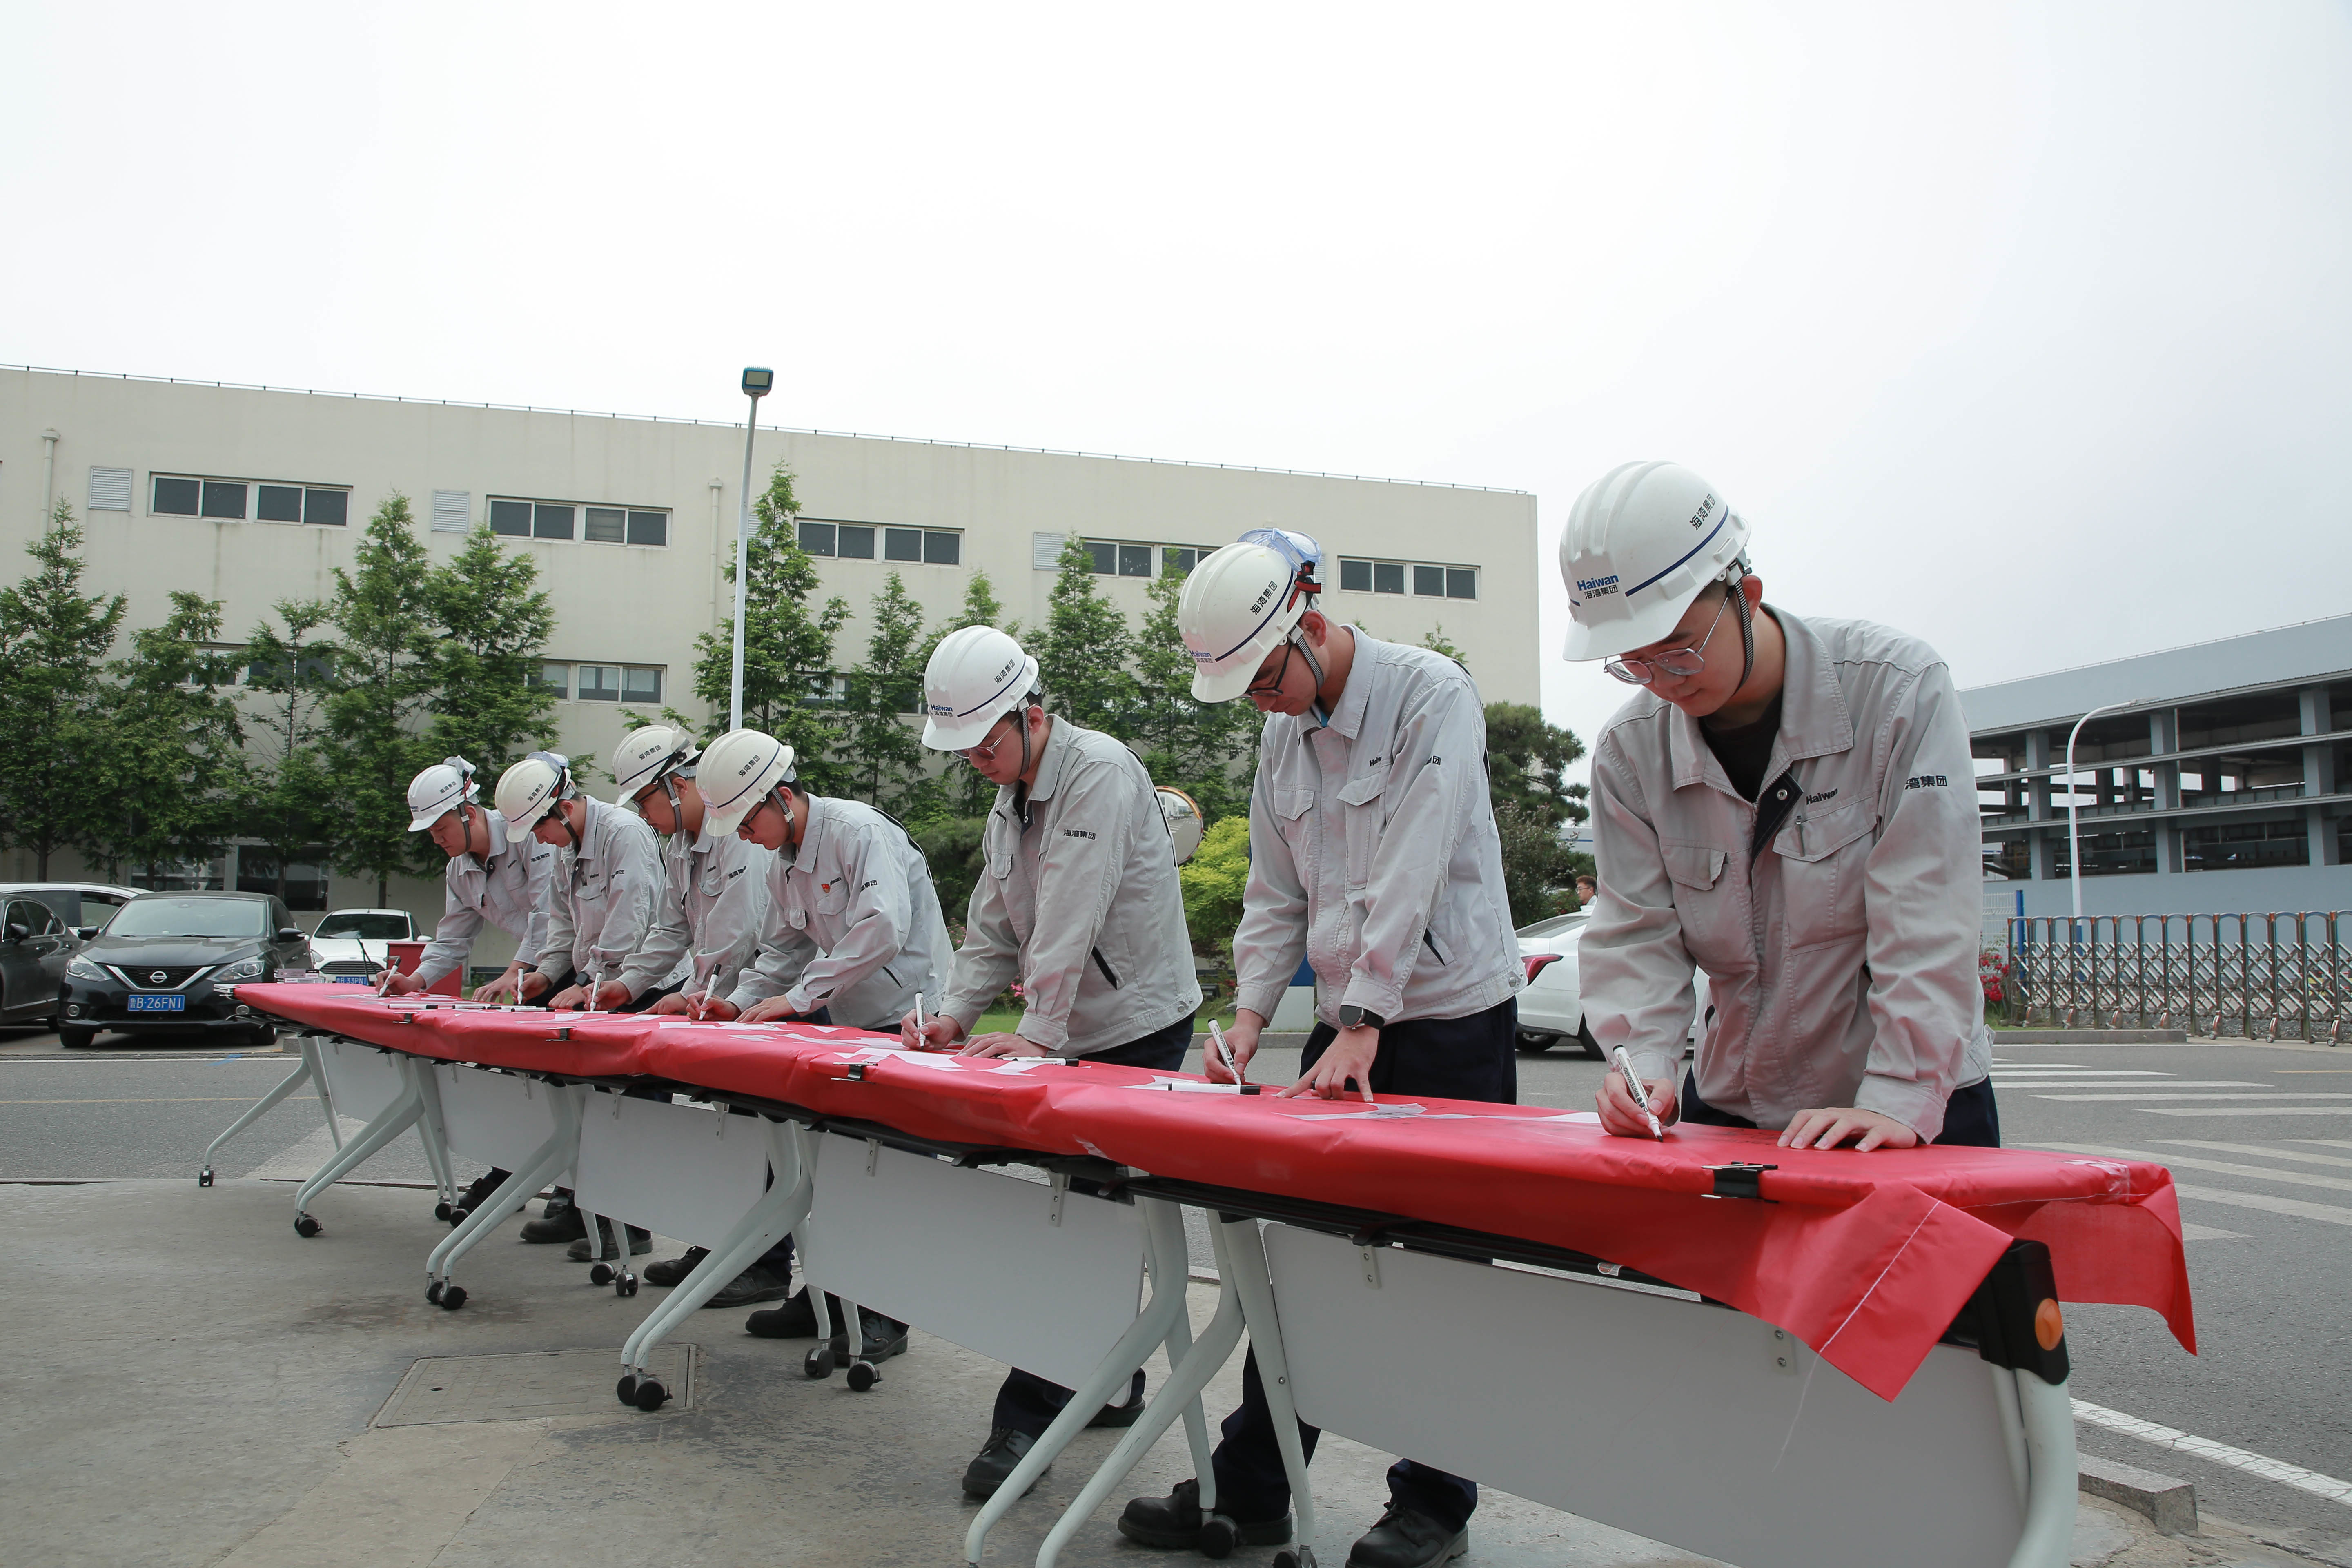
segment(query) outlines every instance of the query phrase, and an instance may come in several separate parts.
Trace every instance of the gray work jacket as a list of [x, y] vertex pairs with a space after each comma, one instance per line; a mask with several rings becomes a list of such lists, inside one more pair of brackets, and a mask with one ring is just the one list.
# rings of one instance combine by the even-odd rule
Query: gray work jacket
[[515, 837], [500, 813], [484, 808], [489, 848], [484, 859], [468, 853], [450, 858], [445, 871], [445, 911], [416, 968], [417, 977], [429, 985], [459, 970], [470, 955], [477, 936], [486, 921], [512, 935], [518, 942], [515, 962], [530, 967], [544, 946], [547, 928], [545, 893], [556, 851], [527, 836]]
[[728, 996], [756, 948], [769, 903], [766, 872], [773, 853], [732, 835], [718, 836], [706, 829], [698, 834], [671, 834], [663, 846], [664, 883], [652, 924], [618, 976], [635, 1000], [651, 987], [677, 981], [698, 994], [706, 974], [711, 996]]
[[1249, 877], [1234, 945], [1238, 1005], [1270, 1018], [1305, 955], [1316, 973], [1318, 1017], [1336, 1027], [1341, 1005], [1354, 1005], [1391, 1021], [1463, 1017], [1497, 1005], [1525, 984], [1510, 920], [1486, 766], [1485, 713], [1474, 681], [1456, 661], [1426, 649], [1386, 643], [1352, 627], [1356, 647], [1347, 683], [1327, 725], [1308, 715], [1267, 717], [1251, 799]]
[[894, 1031], [919, 993], [935, 1004], [942, 992], [950, 943], [926, 858], [901, 825], [870, 805], [853, 800], [811, 796], [802, 842], [795, 850], [771, 855], [764, 873], [768, 905], [754, 962], [742, 971], [729, 1000], [739, 1009], [781, 994], [795, 1015], [826, 1007], [835, 1025]]
[[981, 1012], [1016, 977], [1026, 989], [1026, 1009], [1017, 1033], [1055, 1054], [1084, 1055], [1128, 1044], [1195, 1016], [1201, 1000], [1169, 832], [1150, 777], [1138, 757], [1118, 740], [1056, 717], [1027, 801], [1026, 825], [1014, 811], [1014, 788], [1001, 788], [983, 831], [984, 866], [971, 899], [963, 945], [956, 954], [947, 999], [940, 1008], [970, 1030]]
[[607, 980], [618, 979], [624, 963], [651, 929], [664, 883], [657, 837], [649, 825], [637, 815], [584, 795], [586, 816], [580, 849], [559, 847], [548, 885], [548, 937], [540, 955], [542, 973], [551, 962], [567, 963], [583, 984], [594, 974]]
[[1604, 1049], [1627, 1045], [1645, 1079], [1675, 1077], [1694, 1008], [1694, 965], [1708, 973], [1714, 1014], [1696, 1049], [1695, 1085], [1706, 1104], [1779, 1130], [1803, 1110], [1850, 1105], [1895, 1117], [1928, 1141], [1940, 1133], [1951, 1090], [1986, 1079], [1991, 1059], [1978, 971], [1983, 878], [1979, 811], [1968, 729], [1945, 663], [1921, 640], [1872, 622], [1800, 619], [1775, 610], [1787, 644], [1780, 728], [1766, 768], [1763, 794], [1791, 770], [1802, 796], [1751, 867], [1748, 849], [1759, 810], [1735, 792], [1694, 719], [1646, 691], [1612, 718], [1595, 746], [1591, 783], [1600, 892], [1579, 947], [1582, 1002], [1591, 1033]]

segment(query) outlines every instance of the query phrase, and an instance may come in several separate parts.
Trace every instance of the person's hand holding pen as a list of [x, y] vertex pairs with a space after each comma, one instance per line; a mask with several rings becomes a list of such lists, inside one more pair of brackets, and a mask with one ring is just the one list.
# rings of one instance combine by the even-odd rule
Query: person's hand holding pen
[[1230, 1069], [1213, 1048], [1204, 1054], [1204, 1074], [1212, 1082], [1246, 1082], [1248, 1066], [1257, 1051], [1264, 1018], [1246, 1008], [1237, 1010], [1233, 1025], [1218, 1030], [1231, 1061]]
[[1650, 1118], [1654, 1114], [1661, 1127], [1671, 1125], [1679, 1112], [1676, 1086], [1672, 1079], [1647, 1080], [1643, 1084], [1650, 1103], [1648, 1115], [1634, 1099], [1622, 1069], [1613, 1065], [1605, 1075], [1595, 1103], [1604, 1131], [1617, 1136], [1654, 1139]]

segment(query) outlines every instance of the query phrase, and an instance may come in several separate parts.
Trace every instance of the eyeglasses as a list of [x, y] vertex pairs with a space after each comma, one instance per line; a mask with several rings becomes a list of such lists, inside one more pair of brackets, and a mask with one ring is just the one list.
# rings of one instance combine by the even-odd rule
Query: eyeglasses
[[1661, 674], [1680, 679], [1700, 673], [1704, 667], [1704, 652], [1730, 602], [1731, 595], [1739, 592], [1738, 584], [1733, 583], [1710, 624], [1707, 633], [1696, 647], [1663, 650], [1643, 658], [1611, 658], [1603, 663], [1604, 669], [1618, 679], [1630, 683], [1648, 685]]
[[[956, 753], [975, 765], [992, 762], [998, 751], [1014, 736], [1011, 731], [987, 743], [961, 750]], [[996, 721], [998, 726], [1021, 716], [1016, 713], [1006, 715]], [[992, 725], [990, 732], [994, 734], [997, 725]]]
[[1278, 696], [1293, 654], [1297, 647], [1295, 640], [1286, 640], [1282, 659], [1271, 677], [1262, 674], [1244, 689], [1243, 697], [1247, 698], [1262, 695]]

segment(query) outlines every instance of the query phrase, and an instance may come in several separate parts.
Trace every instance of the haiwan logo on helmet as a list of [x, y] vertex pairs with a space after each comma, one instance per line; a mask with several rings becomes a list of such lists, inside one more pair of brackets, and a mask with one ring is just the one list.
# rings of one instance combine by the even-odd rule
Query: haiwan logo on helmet
[[1617, 574], [1601, 577], [1578, 580], [1576, 586], [1580, 594], [1587, 597], [1595, 597], [1616, 592], [1621, 579]]

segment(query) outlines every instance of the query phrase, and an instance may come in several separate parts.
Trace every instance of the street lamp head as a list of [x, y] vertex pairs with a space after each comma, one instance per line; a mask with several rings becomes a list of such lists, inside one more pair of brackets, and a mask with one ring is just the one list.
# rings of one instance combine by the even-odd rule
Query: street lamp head
[[773, 383], [773, 373], [772, 369], [761, 367], [747, 367], [742, 372], [741, 389], [749, 396], [756, 400], [771, 392]]

